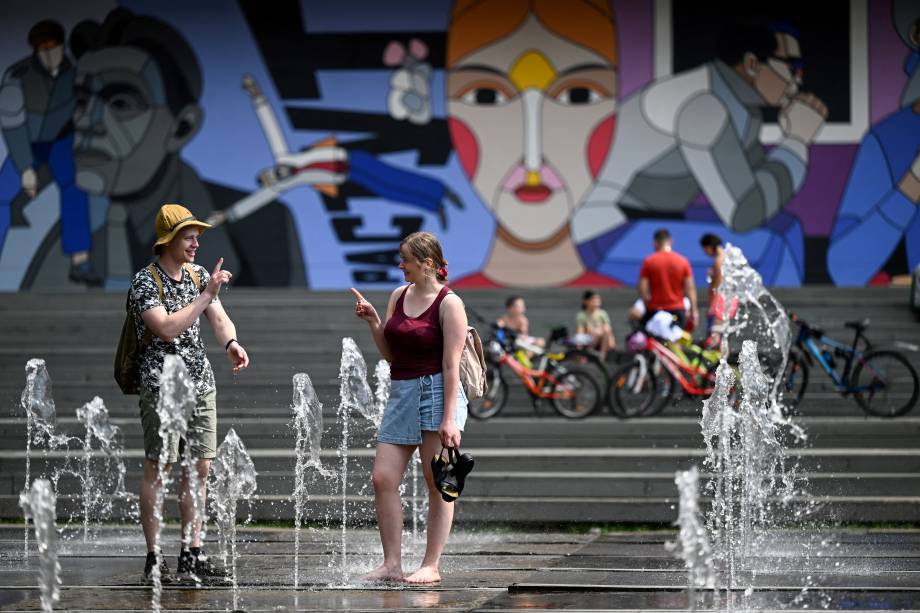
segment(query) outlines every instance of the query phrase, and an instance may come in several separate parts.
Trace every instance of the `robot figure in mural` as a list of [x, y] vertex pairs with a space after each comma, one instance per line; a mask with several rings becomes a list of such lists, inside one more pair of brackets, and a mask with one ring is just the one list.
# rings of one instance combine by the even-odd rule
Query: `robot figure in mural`
[[45, 19], [32, 27], [27, 37], [34, 53], [6, 70], [0, 90], [0, 126], [9, 155], [0, 170], [0, 252], [11, 225], [28, 225], [20, 208], [36, 197], [40, 190], [39, 174], [46, 165], [59, 190], [60, 210], [61, 247], [69, 262], [69, 281], [99, 286], [101, 279], [90, 269], [89, 254], [92, 245], [87, 195], [76, 184], [72, 151], [74, 139], [71, 120], [75, 104], [74, 87], [75, 70], [64, 50], [65, 32], [60, 23]]
[[[93, 264], [112, 287], [127, 283], [134, 271], [144, 266], [150, 259], [149, 245], [154, 241], [152, 220], [163, 202], [191, 203], [204, 218], [246, 196], [237, 190], [203, 181], [181, 157], [182, 149], [194, 138], [203, 123], [203, 112], [198, 103], [203, 88], [199, 61], [183, 35], [161, 20], [116, 8], [101, 23], [86, 21], [77, 25], [71, 37], [71, 48], [77, 58], [75, 81], [77, 100], [73, 117], [75, 129], [74, 154], [77, 184], [91, 194], [102, 194], [111, 199], [105, 225], [94, 234]], [[286, 206], [268, 199], [259, 211], [237, 225], [208, 229], [208, 240], [199, 248], [198, 257], [204, 262], [223, 257], [225, 268], [234, 270], [237, 285], [303, 286], [306, 281], [300, 245], [292, 217]], [[38, 254], [23, 285], [55, 285], [52, 249]]]
[[251, 215], [274, 198], [294, 188], [308, 185], [331, 197], [338, 195], [338, 186], [349, 180], [380, 197], [414, 206], [437, 214], [443, 229], [448, 226], [447, 205], [463, 208], [462, 202], [443, 182], [411, 171], [404, 170], [382, 162], [368, 152], [343, 147], [333, 138], [325, 139], [302, 151], [290, 152], [274, 111], [256, 82], [249, 74], [243, 77], [243, 89], [251, 96], [253, 108], [273, 155], [274, 166], [260, 173], [259, 178], [262, 187], [229, 208], [214, 213], [209, 219], [211, 224], [235, 223]]
[[[629, 242], [618, 241], [627, 230], [627, 219], [649, 213], [678, 213], [702, 190], [724, 226], [739, 234], [753, 229], [773, 218], [803, 185], [808, 163], [808, 149], [827, 117], [827, 107], [814, 95], [801, 93], [803, 67], [798, 32], [786, 23], [763, 24], [737, 26], [719, 38], [716, 61], [653, 83], [626, 100], [619, 111], [617, 132], [611, 149], [591, 194], [573, 218], [572, 228], [585, 260], [597, 262], [597, 270], [633, 282], [639, 267], [630, 265]], [[759, 107], [766, 105], [779, 108], [779, 124], [784, 138], [767, 154], [758, 138], [763, 119]], [[801, 252], [796, 259], [801, 270]]]
[[[920, 215], [917, 208], [920, 203], [920, 5], [914, 0], [895, 0], [892, 11], [896, 30], [910, 50], [904, 66], [909, 77], [902, 94], [901, 109], [874, 125], [863, 138], [854, 161], [832, 232], [827, 258], [829, 272], [836, 285], [864, 285], [873, 281], [887, 282], [893, 274], [907, 274], [920, 263]], [[903, 244], [903, 251], [897, 248]]]

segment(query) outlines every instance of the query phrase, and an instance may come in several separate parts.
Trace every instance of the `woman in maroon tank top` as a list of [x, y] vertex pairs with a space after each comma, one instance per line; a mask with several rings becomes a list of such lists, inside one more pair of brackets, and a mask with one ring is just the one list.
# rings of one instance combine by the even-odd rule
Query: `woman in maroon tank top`
[[[385, 319], [381, 319], [372, 305], [355, 289], [351, 289], [356, 299], [355, 315], [369, 324], [375, 343], [383, 356], [390, 362], [392, 381], [389, 400], [378, 431], [378, 442], [372, 477], [378, 523], [384, 554], [384, 562], [364, 578], [373, 581], [405, 581], [414, 585], [440, 582], [439, 560], [451, 528], [454, 504], [445, 502], [433, 483], [429, 460], [444, 447], [459, 447], [467, 410], [467, 400], [459, 382], [459, 365], [467, 331], [467, 320], [462, 300], [446, 286], [447, 264], [437, 239], [431, 233], [417, 232], [405, 238], [400, 246], [401, 268], [408, 284], [394, 290], [389, 299]], [[426, 552], [420, 568], [409, 576], [403, 576], [401, 560], [403, 517], [399, 486], [408, 463], [416, 447], [420, 451], [429, 497]]]

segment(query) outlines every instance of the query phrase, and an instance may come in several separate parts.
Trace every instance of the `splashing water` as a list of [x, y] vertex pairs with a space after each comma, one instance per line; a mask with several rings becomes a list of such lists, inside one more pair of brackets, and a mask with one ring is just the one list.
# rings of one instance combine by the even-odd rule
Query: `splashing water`
[[376, 431], [379, 427], [390, 396], [391, 382], [390, 364], [384, 359], [380, 359], [375, 368], [374, 412], [369, 418], [373, 424]]
[[26, 364], [27, 384], [21, 396], [21, 403], [34, 427], [40, 428], [35, 438], [53, 433], [56, 423], [56, 409], [52, 393], [52, 384], [44, 359], [32, 358]]
[[238, 558], [236, 532], [237, 507], [240, 500], [250, 500], [257, 487], [255, 466], [244, 445], [232, 427], [217, 450], [211, 473], [211, 502], [217, 521], [222, 558], [225, 568], [227, 564], [229, 544], [230, 574], [234, 610], [239, 610], [239, 590], [237, 578], [237, 564]]
[[[160, 571], [160, 562], [162, 558], [160, 540], [163, 521], [163, 506], [171, 480], [167, 466], [169, 462], [169, 452], [172, 442], [186, 436], [188, 420], [191, 416], [195, 406], [195, 386], [182, 359], [178, 355], [165, 355], [160, 381], [159, 399], [157, 410], [160, 426], [158, 431], [161, 442], [161, 447], [158, 459], [158, 477], [160, 484], [156, 497], [154, 513], [157, 524], [154, 540], [154, 550], [157, 556], [157, 563], [152, 571], [153, 588], [152, 609], [159, 612], [162, 593], [162, 579]], [[189, 475], [190, 486], [193, 492], [198, 490], [196, 483], [196, 471], [190, 470]], [[195, 507], [196, 521], [198, 516], [198, 506]]]
[[[723, 297], [721, 318], [725, 323], [722, 339], [722, 356], [738, 352], [744, 340], [754, 340], [757, 344], [762, 363], [769, 365], [770, 374], [783, 372], [793, 338], [788, 315], [782, 305], [764, 286], [761, 277], [748, 262], [739, 248], [729, 244], [725, 247], [722, 268], [723, 280], [717, 291]], [[777, 413], [776, 419], [782, 419], [777, 397], [780, 382], [777, 376], [771, 394], [771, 401], [776, 401], [771, 410]]]
[[697, 466], [693, 466], [689, 471], [676, 471], [674, 480], [679, 492], [679, 515], [676, 523], [679, 527], [679, 541], [666, 543], [666, 549], [675, 553], [683, 560], [687, 570], [690, 595], [691, 610], [695, 610], [695, 589], [711, 589], [715, 587], [716, 578], [710, 543], [698, 504], [698, 488], [699, 474]]
[[[56, 409], [52, 393], [52, 383], [44, 359], [33, 358], [27, 361], [25, 368], [26, 374], [26, 384], [21, 394], [20, 403], [26, 414], [26, 449], [24, 493], [28, 492], [31, 481], [31, 453], [33, 444], [40, 447], [46, 460], [48, 452], [54, 449], [67, 447], [71, 438], [65, 435], [56, 434]], [[28, 555], [29, 529], [25, 520], [24, 544], [23, 555], [25, 559]], [[54, 475], [51, 479], [55, 492], [58, 475]], [[44, 465], [47, 469], [47, 460]]]
[[293, 420], [292, 427], [297, 435], [296, 452], [298, 464], [305, 469], [311, 468], [323, 473], [331, 472], [322, 464], [321, 455], [321, 441], [323, 433], [323, 406], [316, 393], [310, 377], [304, 373], [298, 373], [293, 376], [293, 399], [291, 407], [293, 414]]
[[[120, 498], [130, 498], [125, 489], [126, 469], [124, 459], [124, 448], [119, 428], [111, 423], [108, 411], [101, 398], [97, 397], [76, 410], [77, 418], [85, 427], [82, 486], [83, 494], [83, 543], [88, 542], [89, 528], [92, 517], [97, 523], [112, 516], [114, 502]], [[92, 440], [97, 440], [99, 448], [106, 454], [103, 463], [97, 470], [93, 470], [92, 461]]]
[[309, 499], [307, 487], [307, 470], [312, 469], [322, 477], [331, 476], [331, 472], [321, 464], [321, 442], [323, 431], [323, 407], [317, 396], [310, 377], [304, 373], [298, 373], [293, 376], [292, 427], [296, 434], [295, 451], [295, 482], [293, 496], [295, 509], [294, 538], [294, 589], [299, 588], [299, 557], [301, 528]]
[[341, 581], [343, 585], [348, 583], [347, 560], [347, 479], [349, 452], [348, 442], [350, 417], [351, 411], [356, 411], [372, 420], [375, 413], [373, 397], [367, 382], [367, 369], [362, 353], [353, 339], [347, 337], [342, 339], [342, 352], [340, 366], [340, 402], [337, 412], [341, 427], [341, 438], [338, 454], [341, 459], [341, 531], [340, 564]]
[[424, 496], [420, 496], [419, 487], [419, 480], [422, 460], [420, 454], [420, 448], [416, 448], [410, 461], [411, 466], [410, 471], [410, 477], [412, 484], [412, 502], [411, 506], [412, 518], [412, 536], [414, 544], [418, 544], [420, 538], [420, 534], [426, 523], [428, 508], [427, 488]]
[[54, 604], [60, 599], [60, 567], [57, 557], [57, 533], [55, 524], [56, 510], [56, 498], [51, 482], [45, 479], [36, 479], [28, 491], [21, 493], [19, 503], [26, 517], [31, 519], [34, 526], [39, 558], [39, 571], [38, 576], [41, 602], [43, 611], [53, 611]]
[[[747, 606], [747, 598], [753, 593], [756, 571], [756, 556], [768, 547], [770, 531], [789, 517], [799, 518], [785, 507], [793, 500], [797, 478], [782, 442], [785, 433], [802, 442], [806, 437], [802, 428], [782, 416], [778, 397], [779, 379], [775, 374], [782, 373], [792, 340], [788, 317], [781, 304], [764, 288], [760, 276], [748, 263], [739, 249], [728, 245], [722, 267], [723, 281], [718, 291], [724, 300], [723, 317], [725, 321], [722, 349], [723, 358], [718, 367], [714, 393], [703, 404], [700, 426], [706, 447], [705, 468], [713, 475], [705, 487], [713, 499], [705, 521], [713, 568], [716, 573], [716, 589], [725, 589], [724, 600], [730, 610], [734, 610], [736, 591], [743, 590], [742, 606]], [[691, 488], [685, 482], [681, 494], [681, 514], [695, 512], [697, 502], [690, 499]], [[725, 358], [740, 348], [738, 368], [731, 366]], [[696, 572], [706, 577], [707, 565], [701, 564]]]

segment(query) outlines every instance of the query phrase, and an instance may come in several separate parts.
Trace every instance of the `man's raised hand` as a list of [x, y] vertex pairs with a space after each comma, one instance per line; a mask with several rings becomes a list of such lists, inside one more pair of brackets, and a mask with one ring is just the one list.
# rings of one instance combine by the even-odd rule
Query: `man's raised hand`
[[222, 285], [229, 283], [232, 278], [232, 274], [228, 271], [222, 270], [223, 258], [219, 258], [211, 274], [211, 277], [206, 290], [207, 291], [212, 294], [212, 297], [216, 298], [220, 291]]

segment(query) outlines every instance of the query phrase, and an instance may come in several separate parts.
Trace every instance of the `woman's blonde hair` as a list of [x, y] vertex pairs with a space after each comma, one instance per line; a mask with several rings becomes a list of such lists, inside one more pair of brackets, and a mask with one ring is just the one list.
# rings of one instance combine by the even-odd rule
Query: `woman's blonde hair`
[[447, 268], [447, 261], [443, 256], [441, 245], [438, 240], [432, 233], [426, 232], [415, 232], [405, 237], [401, 242], [400, 247], [405, 246], [409, 252], [417, 261], [421, 263], [430, 258], [432, 260], [435, 270], [435, 277], [440, 282], [444, 282], [448, 279]]

